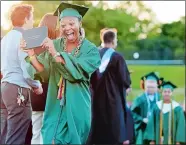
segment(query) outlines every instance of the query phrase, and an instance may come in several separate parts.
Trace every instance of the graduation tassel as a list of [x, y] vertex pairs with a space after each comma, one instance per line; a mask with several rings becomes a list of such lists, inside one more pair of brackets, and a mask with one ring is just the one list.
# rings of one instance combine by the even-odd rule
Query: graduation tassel
[[63, 80], [62, 76], [61, 75], [58, 85], [59, 87], [58, 92], [57, 99], [61, 100], [62, 96], [62, 91], [63, 87], [62, 89], [63, 85], [62, 87], [63, 83], [62, 79]]
[[163, 111], [164, 101], [162, 101], [162, 105], [160, 115], [160, 131], [159, 136], [160, 134], [159, 140], [159, 144], [162, 144], [163, 142], [162, 138], [162, 134], [163, 128], [162, 130], [163, 126]]
[[174, 111], [173, 106], [171, 101], [172, 113], [172, 142], [174, 145]]
[[65, 91], [64, 93], [65, 89], [65, 81], [63, 77], [61, 75], [58, 85], [59, 87], [57, 99], [61, 100], [60, 101], [60, 111], [58, 116], [58, 120], [55, 128], [53, 137], [52, 142], [53, 145], [55, 144], [55, 142], [57, 131], [59, 125], [62, 112], [62, 109], [65, 102]]
[[171, 135], [172, 137], [171, 133], [172, 123], [171, 125], [172, 112], [172, 100], [171, 103], [171, 112], [169, 112], [169, 116], [168, 127], [168, 144], [172, 144], [171, 139]]
[[169, 143], [167, 144], [174, 144], [174, 112], [172, 103], [172, 99], [171, 101], [171, 112], [169, 114], [169, 126], [168, 124], [169, 128], [169, 138], [168, 139]]

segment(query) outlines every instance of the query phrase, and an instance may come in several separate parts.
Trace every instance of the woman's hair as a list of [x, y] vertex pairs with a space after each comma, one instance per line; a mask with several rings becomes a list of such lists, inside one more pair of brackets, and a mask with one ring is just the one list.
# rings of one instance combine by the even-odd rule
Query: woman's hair
[[51, 39], [57, 39], [55, 38], [59, 37], [60, 33], [59, 29], [56, 29], [58, 18], [58, 17], [53, 15], [53, 14], [48, 13], [46, 14], [42, 17], [42, 18], [40, 22], [39, 27], [44, 26], [48, 27], [48, 37]]
[[25, 18], [29, 18], [28, 19], [30, 18], [30, 13], [33, 12], [34, 9], [33, 9], [32, 5], [24, 4], [17, 4], [19, 5], [14, 5], [11, 9], [10, 15], [10, 19], [12, 23], [13, 26], [22, 27], [25, 21]]

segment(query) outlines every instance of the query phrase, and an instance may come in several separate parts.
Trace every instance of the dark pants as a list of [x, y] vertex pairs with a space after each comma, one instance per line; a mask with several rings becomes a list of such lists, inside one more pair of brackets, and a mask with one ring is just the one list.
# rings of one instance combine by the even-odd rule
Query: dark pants
[[24, 144], [28, 129], [31, 122], [31, 109], [30, 94], [30, 90], [25, 88], [22, 88], [22, 93], [25, 99], [25, 101], [19, 106], [18, 102], [17, 104], [18, 90], [19, 86], [13, 84], [7, 83], [9, 82], [5, 82], [1, 84], [1, 130], [0, 143], [3, 144]]

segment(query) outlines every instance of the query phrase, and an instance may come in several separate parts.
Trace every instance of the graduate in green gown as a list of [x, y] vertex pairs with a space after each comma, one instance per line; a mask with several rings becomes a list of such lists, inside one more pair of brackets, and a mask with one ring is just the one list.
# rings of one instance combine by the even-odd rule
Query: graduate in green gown
[[146, 127], [147, 123], [152, 111], [152, 109], [155, 103], [160, 100], [160, 97], [158, 92], [159, 78], [158, 73], [154, 72], [150, 72], [141, 78], [141, 88], [145, 90], [144, 91], [143, 94], [142, 94], [136, 98], [132, 104], [131, 109], [133, 115], [135, 126], [135, 130], [136, 144], [141, 144], [145, 143], [143, 137]]
[[65, 3], [61, 3], [54, 14], [59, 16], [60, 20], [60, 25], [63, 38], [58, 39], [53, 41], [48, 38], [45, 39], [42, 46], [48, 49], [38, 57], [34, 56], [34, 51], [27, 51], [30, 57], [31, 64], [33, 65], [32, 71], [39, 72], [44, 71], [45, 66], [49, 66], [49, 72], [45, 73], [45, 77], [49, 76], [49, 84], [45, 109], [42, 129], [41, 131], [43, 139], [43, 144], [85, 144], [89, 134], [91, 123], [91, 101], [89, 87], [91, 74], [99, 67], [100, 63], [100, 56], [97, 47], [92, 43], [85, 38], [83, 38], [80, 30], [82, 23], [82, 18], [85, 14], [87, 12], [88, 8], [76, 5]]
[[178, 144], [185, 143], [185, 123], [184, 112], [181, 106], [177, 102], [172, 99], [172, 95], [173, 91], [176, 87], [174, 84], [169, 81], [162, 83], [162, 92], [163, 100], [157, 102], [153, 109], [153, 111], [148, 123], [145, 135], [144, 136], [145, 140], [151, 141], [150, 144]]

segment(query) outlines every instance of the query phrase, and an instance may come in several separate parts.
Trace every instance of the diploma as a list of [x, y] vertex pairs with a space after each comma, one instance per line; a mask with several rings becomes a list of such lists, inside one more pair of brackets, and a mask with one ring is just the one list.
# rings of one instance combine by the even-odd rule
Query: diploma
[[48, 30], [46, 26], [41, 26], [43, 27], [31, 28], [33, 29], [24, 30], [22, 34], [23, 35], [23, 39], [26, 41], [26, 45], [27, 44], [25, 49], [41, 49], [41, 47], [40, 47], [45, 38], [48, 37]]

